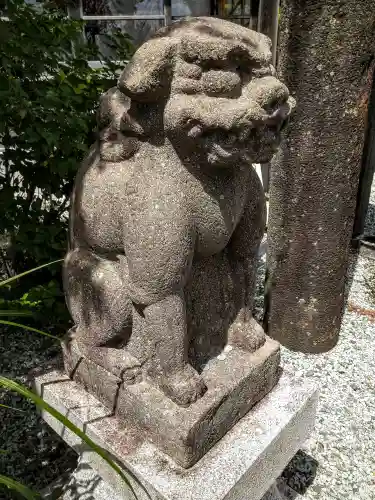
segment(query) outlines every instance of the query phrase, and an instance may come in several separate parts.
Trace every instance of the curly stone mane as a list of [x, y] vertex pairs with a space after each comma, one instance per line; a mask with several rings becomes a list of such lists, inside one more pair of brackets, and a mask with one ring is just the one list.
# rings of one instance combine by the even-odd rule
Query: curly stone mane
[[[139, 148], [142, 141], [149, 139], [153, 131], [146, 131], [144, 126], [139, 121], [138, 116], [145, 113], [145, 107], [153, 107], [156, 102], [161, 113], [169, 98], [173, 96], [199, 95], [226, 98], [237, 98], [241, 81], [236, 81], [234, 74], [226, 71], [236, 65], [250, 67], [258, 76], [271, 65], [270, 43], [268, 38], [245, 28], [217, 19], [201, 17], [183, 19], [159, 31], [140, 47], [119, 78], [117, 87], [112, 88], [101, 97], [98, 116], [100, 155], [102, 161], [117, 162], [132, 157]], [[192, 117], [188, 108], [185, 113], [180, 113], [177, 119], [173, 119], [170, 128], [176, 128], [193, 119], [199, 120], [206, 129], [212, 126], [221, 126], [220, 110]], [[200, 41], [198, 50], [196, 42], [197, 36]], [[137, 111], [142, 106], [142, 114]], [[181, 108], [186, 104], [181, 101]]]

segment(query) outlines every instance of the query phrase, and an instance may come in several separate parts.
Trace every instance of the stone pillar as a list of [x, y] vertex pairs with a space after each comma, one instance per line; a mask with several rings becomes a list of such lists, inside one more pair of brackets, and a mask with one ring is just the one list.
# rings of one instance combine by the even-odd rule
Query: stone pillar
[[268, 333], [290, 349], [306, 352], [323, 352], [333, 348], [338, 339], [344, 303], [344, 285], [348, 259], [349, 244], [351, 239], [367, 119], [368, 98], [372, 85], [375, 47], [375, 2], [371, 0], [309, 0], [284, 0], [281, 6], [280, 27], [279, 74], [297, 101], [297, 108], [278, 155], [273, 159], [270, 193], [269, 246], [269, 266], [266, 284], [266, 309], [265, 322]]

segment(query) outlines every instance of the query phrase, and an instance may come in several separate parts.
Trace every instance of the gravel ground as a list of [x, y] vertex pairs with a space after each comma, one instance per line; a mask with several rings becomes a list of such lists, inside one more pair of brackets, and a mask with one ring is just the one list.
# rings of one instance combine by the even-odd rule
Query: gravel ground
[[[287, 498], [304, 498], [308, 500], [375, 500], [375, 358], [374, 353], [375, 337], [375, 252], [363, 247], [359, 254], [352, 253], [347, 280], [348, 302], [341, 329], [339, 344], [330, 352], [316, 356], [294, 353], [282, 348], [282, 360], [284, 368], [293, 372], [299, 377], [307, 377], [314, 380], [319, 387], [321, 392], [315, 431], [302, 450], [284, 473], [287, 484], [302, 494], [287, 496]], [[365, 229], [371, 234], [375, 234], [375, 186], [374, 184]]]
[[[311, 437], [285, 470], [279, 482], [279, 488], [283, 493], [285, 499], [303, 498], [307, 500], [375, 500], [375, 358], [374, 354], [375, 338], [375, 251], [363, 248], [360, 253], [352, 251], [347, 279], [347, 289], [348, 301], [340, 333], [340, 339], [336, 347], [328, 353], [313, 355], [292, 352], [282, 347], [282, 366], [296, 376], [313, 380], [320, 389], [320, 399], [315, 430]], [[265, 269], [265, 256], [259, 264], [259, 279], [255, 301], [256, 315], [261, 318], [263, 291], [263, 276]], [[375, 218], [373, 218], [372, 232], [375, 233]]]
[[[66, 471], [74, 469], [76, 462], [76, 454], [66, 446], [64, 442], [44, 423], [37, 413], [34, 406], [22, 397], [12, 393], [5, 393], [0, 388], [0, 402], [20, 410], [18, 411], [0, 408], [1, 427], [0, 438], [0, 449], [5, 451], [0, 454], [0, 474], [9, 476], [38, 491], [46, 486], [52, 481]], [[30, 381], [30, 371], [43, 367], [47, 367], [46, 363], [54, 359], [60, 350], [60, 346], [49, 339], [36, 334], [13, 328], [0, 328], [0, 357], [1, 375], [28, 385]], [[5, 500], [19, 498], [15, 494], [0, 487], [0, 499]]]
[[[298, 466], [302, 475], [309, 479], [309, 471], [316, 469], [316, 478], [303, 496], [307, 499], [332, 500], [341, 500], [346, 498], [354, 500], [366, 500], [375, 499], [375, 364], [374, 350], [375, 332], [375, 324], [366, 315], [346, 311], [341, 330], [339, 343], [331, 352], [317, 356], [289, 352], [283, 348], [283, 364], [285, 368], [294, 372], [297, 377], [308, 377], [314, 380], [320, 388], [321, 392], [315, 431], [303, 449], [306, 454], [305, 460], [299, 460]], [[304, 485], [299, 474], [291, 475], [288, 484], [300, 492]], [[351, 292], [350, 299], [355, 298]], [[359, 257], [360, 265], [363, 259]]]

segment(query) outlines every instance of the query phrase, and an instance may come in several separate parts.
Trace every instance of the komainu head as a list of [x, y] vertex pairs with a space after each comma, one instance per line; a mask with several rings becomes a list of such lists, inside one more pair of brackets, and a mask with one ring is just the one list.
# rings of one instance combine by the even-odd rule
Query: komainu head
[[119, 78], [118, 87], [103, 95], [99, 116], [102, 161], [120, 161], [130, 157], [145, 141], [161, 145], [166, 139], [171, 142], [182, 159], [189, 159], [214, 166], [228, 167], [241, 158], [246, 158], [252, 162], [266, 162], [272, 157], [279, 144], [281, 130], [287, 121], [295, 102], [289, 95], [288, 89], [277, 79], [271, 63], [270, 41], [266, 36], [230, 22], [213, 18], [186, 18], [162, 29], [140, 47]]

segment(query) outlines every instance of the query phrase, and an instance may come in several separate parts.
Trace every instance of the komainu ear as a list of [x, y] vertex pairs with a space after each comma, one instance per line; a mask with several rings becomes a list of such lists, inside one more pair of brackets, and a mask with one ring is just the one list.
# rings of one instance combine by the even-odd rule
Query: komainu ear
[[175, 47], [176, 43], [169, 38], [162, 38], [151, 40], [142, 45], [136, 52], [133, 58], [123, 71], [118, 82], [118, 89], [133, 100], [140, 102], [155, 102], [169, 95], [173, 71]]

